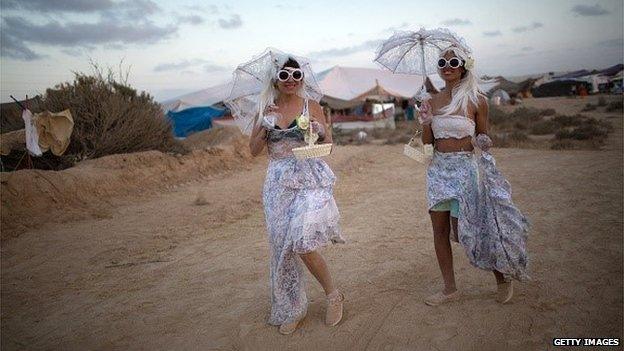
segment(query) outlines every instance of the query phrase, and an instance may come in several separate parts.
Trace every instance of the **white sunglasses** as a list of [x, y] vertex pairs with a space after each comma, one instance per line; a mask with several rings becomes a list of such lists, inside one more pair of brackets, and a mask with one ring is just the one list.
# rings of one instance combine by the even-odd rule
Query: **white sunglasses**
[[447, 60], [443, 57], [438, 60], [437, 64], [439, 69], [440, 69], [444, 68], [448, 66], [454, 69], [458, 68], [463, 65], [463, 61], [457, 57], [453, 57], [448, 60]]
[[294, 81], [298, 82], [302, 80], [304, 75], [302, 70], [300, 69], [294, 69], [290, 70], [284, 69], [282, 69], [278, 71], [277, 75], [277, 79], [282, 82], [284, 82], [288, 81], [291, 77]]

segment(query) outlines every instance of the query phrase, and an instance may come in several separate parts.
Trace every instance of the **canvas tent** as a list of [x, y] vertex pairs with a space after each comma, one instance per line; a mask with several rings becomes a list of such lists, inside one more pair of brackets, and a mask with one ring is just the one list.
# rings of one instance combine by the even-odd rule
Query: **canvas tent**
[[318, 75], [320, 86], [324, 94], [323, 100], [330, 108], [337, 109], [342, 109], [351, 108], [362, 104], [362, 102], [368, 98], [380, 100], [393, 97], [398, 98], [411, 98], [417, 93], [422, 83], [422, 76], [417, 75], [399, 74], [394, 74], [386, 70], [370, 68], [360, 68], [336, 66], [326, 71], [322, 72]]
[[221, 102], [228, 97], [232, 88], [232, 81], [207, 88], [199, 91], [183, 95], [179, 97], [161, 102], [164, 110], [169, 111], [178, 112], [188, 108], [191, 108], [212, 106]]
[[506, 104], [511, 100], [510, 96], [505, 90], [501, 89], [496, 89], [491, 95], [491, 101], [492, 99], [494, 105], [497, 105]]

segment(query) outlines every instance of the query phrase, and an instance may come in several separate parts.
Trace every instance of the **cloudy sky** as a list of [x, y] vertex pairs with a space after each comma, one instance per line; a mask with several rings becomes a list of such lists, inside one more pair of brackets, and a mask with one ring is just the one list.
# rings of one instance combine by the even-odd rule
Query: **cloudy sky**
[[477, 68], [482, 74], [511, 76], [550, 71], [602, 68], [623, 62], [623, 0], [549, 0], [499, 1], [477, 0], [415, 1], [253, 1], [129, 0], [1, 0], [1, 49], [0, 68], [1, 102], [9, 101], [9, 94], [21, 97], [34, 95], [60, 82], [71, 80], [74, 72], [91, 72], [90, 62], [129, 70], [129, 82], [138, 89], [148, 91], [160, 100], [225, 82], [238, 64], [248, 60], [270, 46], [310, 58], [316, 72], [338, 65], [364, 67], [376, 67], [372, 61], [377, 45], [397, 30], [416, 30], [422, 26], [428, 28], [447, 27], [464, 37], [475, 53]]

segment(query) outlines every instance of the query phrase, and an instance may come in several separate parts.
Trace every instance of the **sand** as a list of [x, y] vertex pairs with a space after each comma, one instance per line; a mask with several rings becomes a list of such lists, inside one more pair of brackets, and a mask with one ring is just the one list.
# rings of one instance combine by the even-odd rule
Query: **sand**
[[[337, 283], [347, 296], [343, 323], [331, 329], [323, 324], [324, 296], [320, 287], [308, 273], [309, 312], [300, 330], [286, 337], [266, 323], [268, 308], [268, 250], [261, 199], [261, 188], [266, 170], [266, 158], [241, 159], [225, 170], [215, 170], [210, 177], [196, 176], [184, 167], [184, 175], [171, 176], [167, 183], [179, 182], [167, 189], [155, 180], [141, 188], [106, 192], [91, 201], [108, 203], [105, 216], [83, 214], [80, 218], [60, 217], [28, 226], [26, 217], [3, 218], [1, 313], [2, 350], [501, 350], [552, 349], [553, 337], [622, 337], [623, 282], [622, 278], [623, 214], [622, 115], [611, 114], [615, 129], [603, 151], [570, 151], [494, 149], [498, 164], [513, 186], [515, 201], [532, 222], [529, 244], [531, 282], [516, 284], [516, 294], [510, 304], [500, 305], [494, 301], [494, 275], [471, 267], [459, 246], [454, 246], [457, 282], [465, 297], [459, 302], [437, 307], [426, 306], [422, 299], [441, 288], [424, 193], [424, 167], [401, 155], [402, 145], [338, 146], [328, 161], [338, 177], [335, 196], [342, 215], [341, 224], [348, 243], [323, 250]], [[532, 99], [524, 103], [571, 109], [568, 99]], [[4, 233], [8, 222], [22, 223], [16, 232]], [[3, 187], [3, 217], [8, 207]], [[177, 167], [167, 167], [166, 172], [174, 175]]]

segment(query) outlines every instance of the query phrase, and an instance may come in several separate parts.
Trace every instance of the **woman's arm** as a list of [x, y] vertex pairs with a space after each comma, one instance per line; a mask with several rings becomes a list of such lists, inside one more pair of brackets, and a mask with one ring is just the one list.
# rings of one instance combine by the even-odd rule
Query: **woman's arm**
[[332, 134], [331, 127], [327, 124], [327, 119], [321, 106], [318, 102], [314, 101], [309, 101], [309, 105], [311, 117], [311, 120], [315, 121], [321, 124], [324, 130], [324, 134], [323, 143], [332, 143]]
[[485, 152], [488, 152], [490, 148], [493, 144], [491, 138], [487, 135], [488, 129], [488, 118], [489, 108], [486, 97], [481, 97], [478, 104], [475, 118], [476, 126], [475, 130], [476, 136], [474, 142], [475, 145]]
[[250, 139], [249, 144], [251, 155], [255, 157], [261, 153], [265, 145], [266, 145], [267, 131], [261, 124], [256, 124], [253, 129]]
[[434, 136], [430, 125], [432, 120], [433, 115], [432, 113], [434, 109], [435, 104], [434, 99], [430, 99], [422, 102], [419, 111], [420, 116], [419, 121], [421, 122], [423, 129], [421, 137], [423, 144], [434, 144]]
[[487, 100], [485, 97], [480, 97], [478, 104], [475, 118], [476, 126], [476, 134], [487, 134], [489, 121], [488, 120], [489, 108]]
[[432, 130], [430, 125], [428, 123], [427, 125], [423, 125], [423, 129], [421, 139], [423, 144], [433, 144], [434, 140], [434, 138]]

